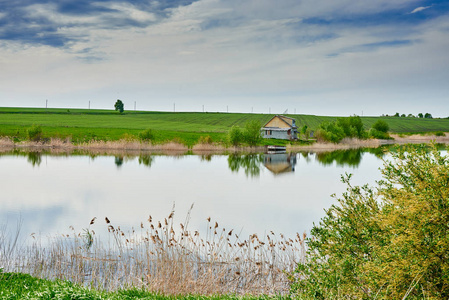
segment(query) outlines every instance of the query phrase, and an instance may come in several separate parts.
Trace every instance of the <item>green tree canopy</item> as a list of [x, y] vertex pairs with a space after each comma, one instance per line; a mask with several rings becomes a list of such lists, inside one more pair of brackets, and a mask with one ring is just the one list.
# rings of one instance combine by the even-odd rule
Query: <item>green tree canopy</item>
[[347, 190], [334, 206], [326, 211], [326, 216], [312, 229], [305, 263], [298, 265], [297, 274], [293, 276], [292, 293], [303, 299], [449, 299], [449, 244], [448, 233], [449, 211], [449, 157], [442, 155], [434, 145], [430, 150], [424, 146], [403, 148], [392, 154], [391, 160], [385, 162], [382, 171], [383, 178], [374, 188], [367, 185], [361, 187], [350, 185], [350, 174], [341, 178], [348, 186]]
[[123, 113], [124, 109], [124, 103], [119, 99], [118, 98], [114, 106], [116, 111], [120, 111], [118, 112]]

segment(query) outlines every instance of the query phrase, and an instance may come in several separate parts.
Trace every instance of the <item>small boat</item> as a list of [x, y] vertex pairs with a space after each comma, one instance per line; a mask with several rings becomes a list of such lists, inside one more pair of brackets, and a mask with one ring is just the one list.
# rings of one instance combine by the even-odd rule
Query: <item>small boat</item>
[[269, 153], [285, 153], [286, 151], [286, 146], [271, 145], [267, 145], [269, 146], [266, 146], [266, 152]]

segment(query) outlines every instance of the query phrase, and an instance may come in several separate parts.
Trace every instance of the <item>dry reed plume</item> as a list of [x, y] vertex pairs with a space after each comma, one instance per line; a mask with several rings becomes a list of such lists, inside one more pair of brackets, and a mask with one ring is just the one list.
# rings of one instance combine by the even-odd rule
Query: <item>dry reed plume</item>
[[226, 230], [208, 218], [208, 229], [203, 239], [198, 231], [188, 231], [188, 219], [175, 230], [172, 213], [162, 221], [153, 222], [151, 215], [146, 222], [142, 222], [139, 228], [126, 232], [115, 226], [106, 218], [109, 233], [109, 242], [105, 244], [98, 240], [93, 229], [95, 217], [83, 233], [77, 233], [73, 230], [72, 234], [52, 238], [45, 247], [38, 238], [33, 245], [23, 249], [17, 249], [8, 256], [0, 256], [0, 262], [7, 271], [25, 272], [37, 277], [53, 279], [58, 278], [97, 288], [109, 290], [133, 286], [164, 294], [255, 294], [286, 294], [290, 288], [287, 273], [292, 273], [298, 262], [304, 261], [305, 249], [304, 236], [297, 235], [294, 240], [271, 232], [263, 237], [254, 234], [243, 240], [231, 230]]

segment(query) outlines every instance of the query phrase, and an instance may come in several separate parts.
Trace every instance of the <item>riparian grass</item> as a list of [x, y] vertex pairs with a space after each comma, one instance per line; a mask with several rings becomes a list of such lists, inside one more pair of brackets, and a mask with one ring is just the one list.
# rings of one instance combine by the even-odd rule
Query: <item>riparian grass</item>
[[[188, 216], [185, 222], [177, 226], [173, 222], [174, 211], [162, 221], [153, 221], [151, 216], [137, 228], [125, 231], [108, 220], [93, 220], [80, 232], [73, 231], [61, 236], [55, 236], [45, 240], [38, 236], [33, 235], [33, 243], [25, 247], [19, 245], [11, 246], [11, 239], [4, 235], [0, 242], [1, 249], [13, 249], [0, 255], [0, 264], [5, 272], [26, 273], [38, 278], [54, 280], [67, 280], [74, 284], [99, 290], [116, 291], [132, 288], [142, 289], [152, 293], [167, 295], [222, 295], [226, 294], [239, 295], [288, 295], [290, 284], [288, 274], [292, 274], [298, 263], [304, 261], [306, 249], [305, 242], [305, 234], [290, 238], [270, 232], [262, 236], [253, 234], [244, 238], [234, 231], [219, 227], [218, 223], [207, 219], [208, 228], [206, 233], [202, 234], [195, 230], [188, 230]], [[106, 231], [103, 236], [98, 239], [96, 231]]]

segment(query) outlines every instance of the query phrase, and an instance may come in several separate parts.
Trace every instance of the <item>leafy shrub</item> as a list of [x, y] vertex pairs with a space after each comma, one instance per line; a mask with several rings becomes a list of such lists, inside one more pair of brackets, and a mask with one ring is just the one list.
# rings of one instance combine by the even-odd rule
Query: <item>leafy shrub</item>
[[27, 131], [27, 136], [30, 141], [39, 141], [42, 137], [42, 128], [38, 125], [32, 125], [32, 127], [28, 128]]
[[260, 130], [261, 130], [261, 124], [257, 120], [253, 120], [246, 123], [244, 129], [243, 134], [243, 138], [246, 143], [251, 146], [255, 146], [262, 141], [262, 138]]
[[325, 122], [321, 123], [317, 131], [317, 139], [321, 141], [327, 141], [331, 142], [336, 143], [340, 142], [344, 137], [358, 138], [363, 139], [367, 137], [367, 134], [364, 128], [363, 122], [359, 116], [353, 116], [346, 118], [339, 118], [334, 122]]
[[445, 136], [445, 133], [441, 131], [438, 131], [434, 134], [437, 136]]
[[389, 130], [389, 126], [387, 122], [383, 120], [379, 119], [372, 125], [372, 128], [380, 132], [387, 133]]
[[208, 136], [203, 137], [205, 136], [200, 136], [199, 140], [198, 138], [198, 143], [201, 144], [212, 144], [212, 142], [213, 142], [211, 137], [209, 136], [211, 135], [206, 135]]
[[236, 146], [242, 143], [243, 141], [243, 133], [240, 127], [235, 125], [233, 126], [232, 126], [228, 133], [228, 140], [231, 145]]
[[345, 136], [345, 133], [343, 129], [335, 122], [332, 123], [328, 122], [323, 122], [320, 126], [316, 133], [316, 136], [319, 141], [327, 141], [331, 142], [336, 143], [340, 142]]
[[390, 135], [386, 132], [381, 131], [374, 129], [376, 128], [371, 128], [368, 133], [370, 137], [372, 137], [376, 139], [391, 139]]
[[154, 134], [152, 130], [153, 129], [146, 129], [138, 134], [138, 137], [140, 141], [149, 141], [154, 139]]
[[326, 216], [312, 229], [308, 244], [307, 258], [305, 263], [299, 265], [292, 279], [292, 294], [302, 299], [405, 299], [449, 299], [449, 243], [447, 226], [449, 218], [449, 156], [442, 156], [433, 144], [430, 151], [424, 147], [399, 149], [397, 153], [392, 153], [392, 161], [385, 162], [382, 172], [383, 178], [374, 189], [367, 185], [360, 187], [350, 185], [350, 174], [342, 178], [348, 186], [347, 190], [334, 206], [326, 211]]

